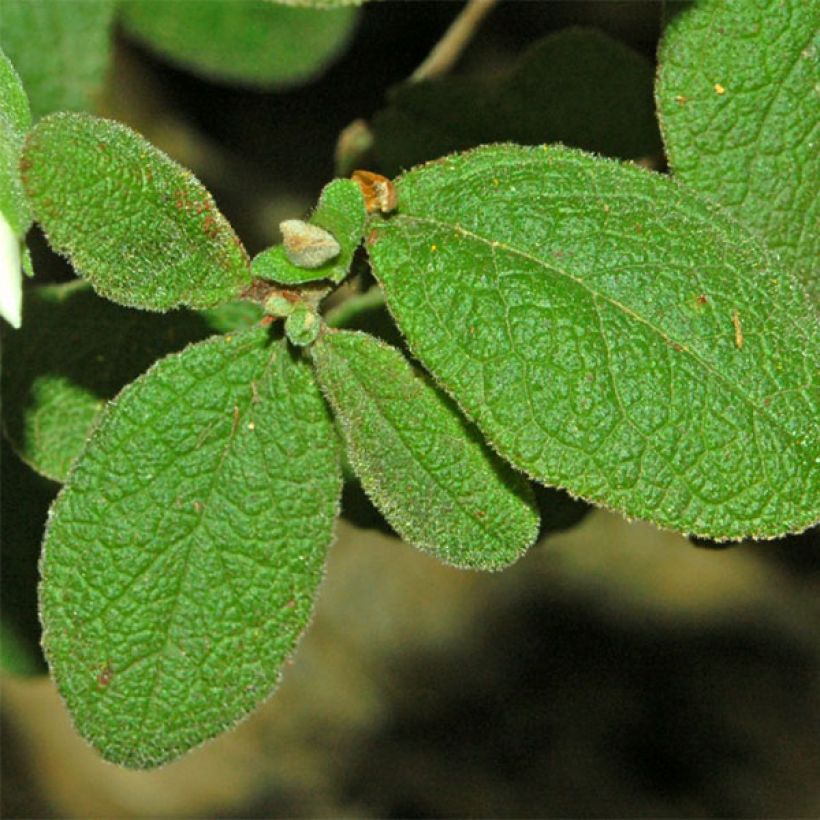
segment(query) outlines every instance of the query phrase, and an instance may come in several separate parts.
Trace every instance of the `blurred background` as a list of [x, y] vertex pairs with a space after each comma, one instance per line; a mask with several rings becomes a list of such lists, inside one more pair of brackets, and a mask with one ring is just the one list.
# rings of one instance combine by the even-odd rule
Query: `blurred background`
[[[820, 543], [816, 532], [775, 542], [727, 546], [698, 542], [586, 506], [554, 491], [540, 494], [545, 523], [542, 539], [517, 565], [493, 576], [449, 569], [397, 540], [353, 483], [348, 488], [314, 623], [307, 632], [276, 694], [238, 727], [163, 769], [137, 773], [106, 764], [79, 738], [39, 658], [25, 653], [2, 674], [2, 815], [8, 817], [818, 817], [820, 813]], [[99, 112], [126, 122], [199, 176], [253, 254], [277, 240], [277, 223], [308, 211], [325, 182], [353, 155], [374, 170], [396, 171], [404, 156], [378, 141], [395, 126], [403, 84], [463, 7], [459, 3], [381, 2], [363, 5], [344, 48], [316, 79], [287, 89], [250, 90], [205, 79], [173, 66], [118, 28]], [[665, 11], [661, 2], [502, 2], [489, 16], [457, 65], [434, 106], [461, 87], [489, 96], [500, 92], [531, 44], [569, 26], [592, 26], [631, 48], [645, 62], [646, 98], [627, 113], [651, 108], [652, 65]], [[37, 644], [36, 565], [46, 510], [59, 486], [36, 475], [4, 444], [2, 458], [3, 642]], [[543, 127], [522, 114], [481, 123], [453, 140], [520, 138], [521, 129]], [[68, 281], [72, 273], [35, 234], [31, 239], [38, 282]], [[663, 170], [659, 138], [650, 121], [632, 157]], [[375, 126], [376, 142], [337, 148], [340, 133], [357, 118]], [[551, 78], [572, 96], [590, 69], [579, 52], [577, 71], [569, 64]], [[556, 139], [549, 130], [536, 141]]]

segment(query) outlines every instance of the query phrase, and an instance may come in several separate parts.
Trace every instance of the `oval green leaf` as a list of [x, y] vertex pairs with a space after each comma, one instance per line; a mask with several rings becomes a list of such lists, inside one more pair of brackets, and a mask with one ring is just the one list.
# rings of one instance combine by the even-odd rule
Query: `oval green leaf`
[[804, 0], [769, 0], [755, 3], [744, 0], [700, 0], [675, 18], [667, 29], [659, 55], [660, 67], [656, 91], [658, 110], [670, 165], [676, 176], [718, 202], [752, 229], [798, 273], [815, 298], [820, 298], [817, 272], [820, 255], [820, 198], [817, 191], [820, 178], [820, 105], [817, 85], [820, 68], [820, 5]]
[[287, 257], [283, 245], [277, 245], [263, 251], [253, 259], [252, 270], [255, 277], [288, 285], [296, 285], [314, 281], [329, 280], [339, 283], [347, 276], [356, 250], [361, 242], [365, 228], [367, 215], [362, 194], [357, 184], [350, 179], [336, 179], [327, 184], [321, 194], [315, 210], [309, 219], [310, 224], [324, 229], [331, 233], [342, 249], [338, 255], [320, 267], [310, 269], [293, 264]]
[[412, 351], [462, 407], [503, 457], [539, 481], [568, 489], [572, 494], [663, 526], [715, 538], [769, 537], [809, 527], [819, 515], [817, 393], [812, 391], [817, 357], [817, 322], [796, 279], [777, 269], [756, 241], [723, 214], [662, 175], [568, 149], [491, 146], [414, 169], [398, 182], [400, 213], [376, 227], [368, 249], [389, 306]]
[[294, 358], [283, 341], [271, 341], [263, 328], [202, 341], [162, 360], [110, 404], [52, 510], [44, 547], [40, 593], [46, 657], [80, 732], [110, 761], [145, 768], [170, 760], [235, 723], [269, 695], [310, 618], [340, 497], [337, 436], [309, 365]]
[[128, 0], [121, 4], [121, 20], [127, 32], [167, 59], [200, 75], [220, 81], [263, 88], [281, 87], [309, 80], [342, 51], [353, 31], [358, 11], [351, 7], [326, 9], [286, 7], [264, 0], [172, 0]]
[[525, 478], [511, 470], [486, 447], [477, 431], [462, 418], [454, 404], [421, 374], [414, 371], [400, 352], [364, 333], [327, 330], [311, 350], [321, 385], [333, 408], [346, 445], [348, 457], [363, 486], [385, 518], [404, 539], [449, 564], [472, 569], [500, 569], [518, 559], [536, 539], [539, 521], [532, 492]]
[[125, 125], [83, 114], [54, 114], [40, 121], [29, 134], [22, 159], [23, 183], [37, 219], [55, 250], [67, 256], [75, 268], [101, 295], [121, 304], [151, 310], [165, 310], [182, 305], [205, 308], [236, 298], [251, 281], [249, 260], [242, 244], [206, 190], [196, 178]]

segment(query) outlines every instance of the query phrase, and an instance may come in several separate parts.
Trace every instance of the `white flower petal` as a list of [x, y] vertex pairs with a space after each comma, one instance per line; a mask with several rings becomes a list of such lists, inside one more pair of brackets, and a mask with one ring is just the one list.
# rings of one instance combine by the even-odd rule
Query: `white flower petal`
[[22, 269], [20, 251], [20, 242], [4, 216], [0, 212], [0, 315], [16, 328], [21, 327], [22, 291]]

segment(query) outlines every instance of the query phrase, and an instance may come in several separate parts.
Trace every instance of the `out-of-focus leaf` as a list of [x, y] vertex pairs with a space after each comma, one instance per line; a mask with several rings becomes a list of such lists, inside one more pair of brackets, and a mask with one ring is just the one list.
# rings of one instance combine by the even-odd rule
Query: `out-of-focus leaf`
[[404, 348], [404, 342], [399, 331], [387, 310], [381, 288], [374, 286], [369, 291], [352, 296], [329, 311], [325, 318], [328, 327], [362, 331], [378, 338], [397, 348]]
[[109, 66], [111, 32], [114, 4], [111, 0], [3, 0], [0, 9], [0, 44], [22, 78], [35, 118], [57, 111], [94, 111]]
[[374, 0], [266, 0], [269, 2], [286, 6], [316, 9], [330, 9], [353, 6], [360, 6], [367, 2], [371, 2]]
[[531, 47], [508, 75], [497, 78], [448, 77], [400, 86], [391, 93], [389, 106], [374, 117], [375, 149], [382, 171], [392, 175], [419, 163], [456, 151], [490, 142], [509, 141], [525, 144], [557, 142], [622, 158], [636, 158], [661, 152], [661, 147], [652, 98], [653, 69], [649, 62], [626, 46], [596, 30], [570, 28], [548, 36]]
[[2, 374], [3, 420], [6, 435], [19, 455], [38, 472], [54, 480], [63, 481], [108, 400], [162, 356], [208, 336], [213, 329], [205, 319], [192, 312], [177, 312], [166, 316], [123, 308], [97, 296], [86, 282], [71, 283], [28, 289], [24, 304], [27, 320], [21, 330], [7, 334], [3, 341], [3, 369]]
[[317, 74], [342, 51], [351, 36], [358, 11], [350, 6], [327, 9], [289, 7], [264, 0], [172, 0], [126, 0], [121, 5], [121, 19], [127, 32], [167, 59], [198, 74], [218, 81], [267, 88], [281, 87], [306, 81]]
[[18, 459], [4, 440], [0, 452], [0, 559], [3, 568], [0, 577], [0, 670], [14, 674], [27, 675], [44, 673], [46, 669], [40, 646], [40, 628], [37, 603], [38, 560], [48, 509], [58, 490], [58, 486], [40, 477]]

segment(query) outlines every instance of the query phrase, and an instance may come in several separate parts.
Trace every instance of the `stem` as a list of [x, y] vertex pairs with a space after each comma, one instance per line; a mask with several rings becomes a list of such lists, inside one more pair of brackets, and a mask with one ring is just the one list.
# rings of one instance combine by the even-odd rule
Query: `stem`
[[416, 82], [433, 78], [446, 72], [454, 65], [473, 36], [484, 17], [496, 6], [497, 0], [469, 0], [465, 6], [427, 57], [417, 68], [410, 77], [410, 81]]

